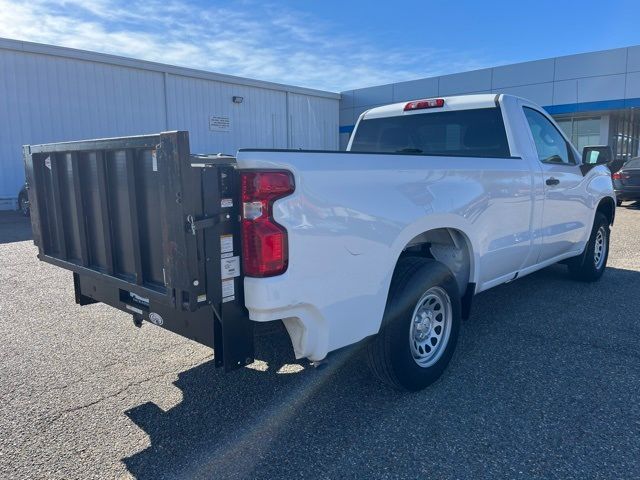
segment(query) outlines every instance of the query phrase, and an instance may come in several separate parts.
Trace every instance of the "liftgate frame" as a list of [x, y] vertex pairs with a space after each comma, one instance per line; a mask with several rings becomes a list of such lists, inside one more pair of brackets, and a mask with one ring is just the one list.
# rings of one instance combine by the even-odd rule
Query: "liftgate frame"
[[138, 326], [143, 319], [215, 349], [215, 365], [230, 371], [252, 362], [254, 358], [253, 325], [244, 306], [240, 256], [240, 237], [239, 182], [234, 159], [226, 156], [190, 154], [188, 132], [175, 131], [150, 135], [27, 146], [23, 147], [34, 240], [40, 260], [72, 271], [77, 304], [84, 305], [101, 302], [132, 314]]

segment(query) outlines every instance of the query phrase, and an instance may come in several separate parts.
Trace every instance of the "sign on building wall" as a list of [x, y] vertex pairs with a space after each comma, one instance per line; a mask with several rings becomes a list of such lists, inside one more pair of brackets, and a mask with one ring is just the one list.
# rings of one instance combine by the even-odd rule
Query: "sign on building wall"
[[209, 130], [216, 132], [227, 132], [231, 131], [230, 117], [226, 116], [219, 116], [213, 115], [209, 117]]

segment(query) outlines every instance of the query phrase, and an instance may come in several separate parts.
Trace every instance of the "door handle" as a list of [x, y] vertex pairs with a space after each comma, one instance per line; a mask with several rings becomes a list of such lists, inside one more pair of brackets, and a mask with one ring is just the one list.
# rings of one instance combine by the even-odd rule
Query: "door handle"
[[560, 182], [560, 180], [553, 177], [549, 177], [551, 178], [546, 179], [546, 185], [558, 185]]

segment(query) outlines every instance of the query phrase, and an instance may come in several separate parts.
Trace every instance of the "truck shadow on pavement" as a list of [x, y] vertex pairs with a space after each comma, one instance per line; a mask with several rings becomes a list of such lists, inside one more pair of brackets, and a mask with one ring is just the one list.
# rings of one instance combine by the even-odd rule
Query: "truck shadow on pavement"
[[[151, 446], [123, 460], [130, 473], [137, 478], [349, 478], [384, 475], [473, 478], [510, 476], [515, 470], [527, 474], [564, 471], [586, 476], [640, 473], [634, 459], [640, 426], [637, 397], [640, 375], [640, 331], [637, 314], [640, 309], [640, 272], [609, 267], [600, 283], [586, 284], [570, 280], [563, 266], [553, 266], [508, 285], [498, 287], [477, 296], [471, 320], [464, 322], [456, 354], [442, 378], [432, 387], [417, 393], [399, 393], [379, 384], [369, 375], [360, 346], [337, 352], [322, 371], [294, 359], [287, 337], [282, 333], [258, 339], [257, 356], [269, 365], [265, 371], [246, 368], [227, 375], [215, 369], [212, 360], [181, 373], [175, 384], [183, 393], [183, 402], [166, 411], [149, 402], [126, 412], [127, 416], [150, 436]], [[610, 324], [609, 335], [598, 335], [604, 322]], [[612, 301], [624, 291], [626, 301]], [[424, 451], [438, 451], [435, 457], [424, 455]]]
[[[358, 391], [366, 381], [366, 371], [357, 371], [349, 360], [362, 354], [357, 346], [336, 353], [328, 365], [320, 369], [313, 368], [308, 362], [296, 360], [284, 328], [279, 331], [256, 339], [256, 358], [260, 359], [257, 366], [226, 374], [214, 367], [214, 362], [210, 361], [181, 373], [174, 385], [183, 392], [183, 402], [166, 412], [153, 403], [147, 403], [126, 412], [127, 416], [150, 436], [151, 444], [149, 448], [124, 460], [130, 472], [137, 478], [254, 478], [258, 461], [266, 459], [276, 449], [282, 448], [282, 440], [277, 440], [284, 426], [299, 422], [320, 398], [328, 399], [335, 409], [346, 407], [340, 399], [350, 398], [349, 403], [357, 402]], [[297, 440], [284, 448], [307, 448]], [[396, 392], [386, 392], [392, 398]]]
[[1, 244], [31, 240], [33, 239], [30, 220], [28, 217], [25, 217], [17, 212], [9, 211], [0, 211], [0, 244]]

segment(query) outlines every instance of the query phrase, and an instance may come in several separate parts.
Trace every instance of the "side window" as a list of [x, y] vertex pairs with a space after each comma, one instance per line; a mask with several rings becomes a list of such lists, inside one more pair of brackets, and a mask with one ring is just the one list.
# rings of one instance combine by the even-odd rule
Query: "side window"
[[539, 112], [530, 108], [524, 107], [523, 110], [531, 131], [535, 144], [539, 160], [544, 163], [561, 164], [574, 164], [575, 162], [565, 139], [554, 125], [543, 115]]

